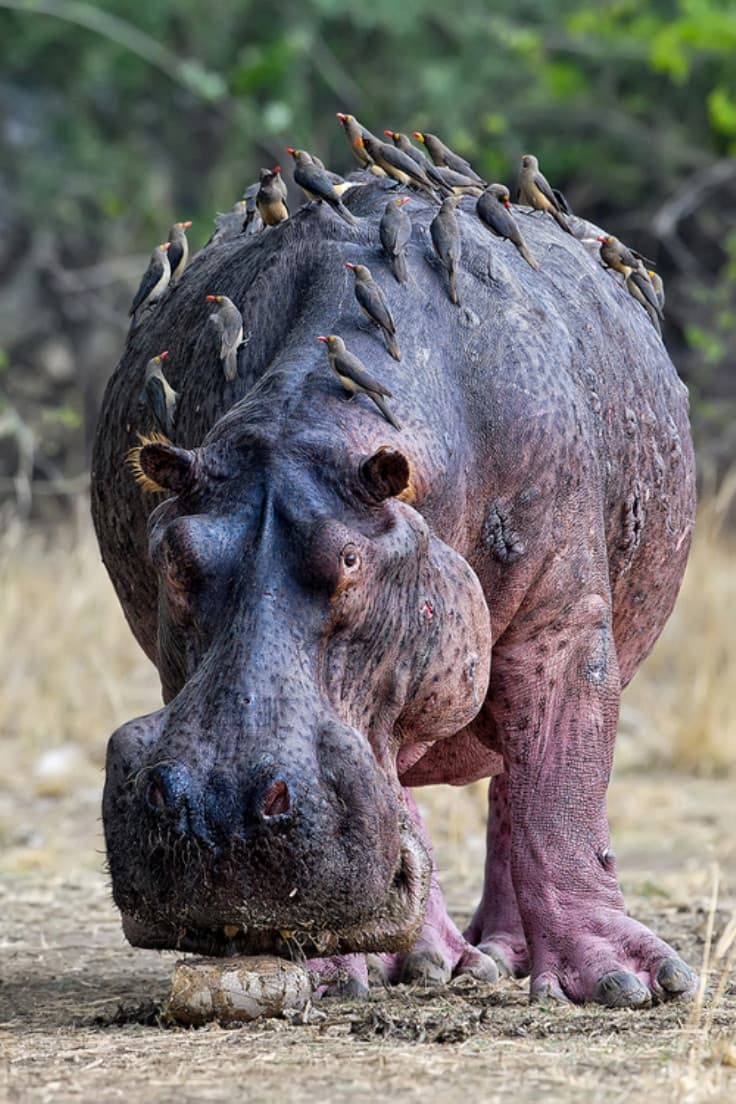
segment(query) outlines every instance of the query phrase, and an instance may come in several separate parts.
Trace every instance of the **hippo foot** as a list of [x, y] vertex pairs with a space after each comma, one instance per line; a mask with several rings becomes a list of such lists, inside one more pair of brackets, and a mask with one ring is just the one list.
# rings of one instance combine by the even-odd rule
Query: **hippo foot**
[[[547, 930], [543, 951], [535, 957], [530, 990], [531, 1003], [548, 1004], [552, 1002], [597, 1003], [609, 1008], [642, 1008], [662, 1001], [694, 995], [698, 978], [669, 945], [658, 938], [643, 925], [619, 911], [609, 911], [607, 915], [598, 915], [594, 923], [576, 925], [573, 919], [568, 916], [564, 936], [556, 941], [551, 941]], [[540, 921], [540, 931], [545, 929]]]
[[376, 955], [373, 960], [385, 984], [414, 983], [428, 988], [442, 986], [454, 977], [469, 976], [485, 983], [493, 983], [498, 980], [499, 972], [493, 958], [467, 942], [445, 912], [439, 924], [426, 922], [418, 940], [410, 951], [393, 954]]
[[530, 970], [530, 960], [527, 944], [523, 933], [517, 934], [502, 931], [498, 931], [481, 937], [477, 943], [477, 949], [493, 960], [497, 967], [500, 976], [519, 979], [529, 976]]
[[344, 999], [354, 999], [367, 997], [369, 990], [368, 974], [365, 956], [360, 954], [306, 960], [305, 967], [309, 973], [313, 988], [314, 998], [333, 997]]

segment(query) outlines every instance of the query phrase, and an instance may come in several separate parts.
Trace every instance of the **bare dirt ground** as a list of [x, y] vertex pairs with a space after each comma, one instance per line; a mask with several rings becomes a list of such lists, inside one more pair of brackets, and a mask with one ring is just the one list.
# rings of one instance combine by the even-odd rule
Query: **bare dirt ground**
[[[409, 1100], [555, 1102], [736, 1100], [736, 920], [736, 788], [732, 738], [718, 686], [733, 672], [732, 612], [722, 616], [734, 549], [700, 552], [671, 636], [640, 686], [626, 699], [610, 805], [614, 845], [630, 911], [669, 941], [698, 969], [708, 953], [708, 992], [700, 1005], [671, 1004], [636, 1013], [582, 1008], [529, 1008], [525, 982], [503, 981], [491, 988], [458, 981], [442, 991], [375, 987], [370, 999], [359, 1002], [316, 1001], [303, 1015], [227, 1030], [215, 1026], [194, 1030], [166, 1027], [158, 1020], [177, 955], [132, 950], [123, 939], [105, 879], [99, 809], [105, 737], [117, 722], [158, 705], [155, 679], [128, 636], [86, 534], [81, 544], [44, 557], [46, 580], [29, 547], [2, 566], [12, 600], [1, 642], [7, 669], [0, 711], [0, 1102], [229, 1101]], [[462, 926], [476, 903], [482, 876], [485, 800], [482, 786], [417, 792], [428, 814], [450, 910]], [[688, 739], [682, 725], [685, 709], [696, 695], [708, 701], [713, 718]]]

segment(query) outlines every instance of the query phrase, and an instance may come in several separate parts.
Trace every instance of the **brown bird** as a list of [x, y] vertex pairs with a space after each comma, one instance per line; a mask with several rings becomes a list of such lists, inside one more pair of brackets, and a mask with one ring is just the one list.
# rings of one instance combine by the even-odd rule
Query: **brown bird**
[[396, 329], [394, 321], [381, 289], [372, 277], [370, 270], [363, 265], [346, 262], [345, 267], [352, 270], [355, 281], [354, 285], [355, 297], [362, 311], [366, 317], [383, 331], [388, 352], [396, 361], [400, 361], [401, 357], [400, 349], [396, 338]]
[[408, 272], [405, 253], [406, 246], [410, 239], [412, 230], [410, 218], [402, 208], [411, 198], [406, 196], [396, 198], [388, 201], [379, 226], [379, 235], [382, 247], [388, 258], [393, 273], [398, 282], [403, 283], [408, 280]]
[[353, 115], [338, 112], [336, 114], [342, 126], [354, 154], [361, 166], [370, 170], [376, 175], [385, 175], [384, 170], [374, 163], [364, 144], [363, 140], [366, 135], [377, 140], [374, 135], [360, 124]]
[[[413, 145], [405, 134], [387, 129], [383, 133], [392, 139], [395, 147], [413, 160], [416, 164], [420, 166], [435, 186], [445, 195], [451, 187], [454, 192], [455, 188], [447, 177], [448, 170], [436, 167]], [[471, 181], [467, 178], [462, 179], [470, 185]], [[460, 182], [455, 180], [455, 184]]]
[[642, 261], [635, 252], [627, 247], [618, 239], [612, 235], [601, 235], [596, 238], [600, 243], [600, 256], [605, 266], [619, 272], [626, 277], [633, 271], [645, 271]]
[[467, 160], [458, 155], [441, 141], [437, 136], [427, 132], [414, 131], [413, 136], [423, 143], [432, 161], [436, 166], [447, 168], [473, 180], [485, 187], [485, 181], [480, 177]]
[[425, 165], [427, 160], [421, 152], [411, 142], [408, 136], [400, 132], [395, 132], [389, 129], [384, 129], [384, 135], [391, 138], [396, 148], [412, 158], [418, 164]]
[[446, 167], [432, 166], [430, 175], [434, 181], [435, 177], [456, 196], [468, 195], [479, 198], [483, 191], [483, 183]]
[[178, 281], [182, 274], [188, 261], [189, 249], [186, 231], [193, 224], [190, 220], [175, 223], [168, 232], [169, 248], [167, 253], [171, 272], [170, 280], [172, 284]]
[[388, 176], [405, 186], [411, 183], [429, 195], [432, 199], [436, 199], [436, 187], [448, 192], [447, 187], [431, 180], [426, 168], [415, 161], [409, 156], [393, 145], [379, 140], [371, 135], [365, 135], [360, 139], [374, 162], [380, 166]]
[[302, 189], [310, 200], [326, 202], [348, 224], [354, 225], [357, 221], [350, 211], [345, 207], [333, 185], [324, 169], [320, 169], [312, 160], [311, 156], [305, 151], [296, 150], [291, 147], [287, 147], [287, 152], [291, 154], [295, 161], [294, 180]]
[[170, 386], [163, 373], [162, 364], [169, 354], [166, 350], [149, 360], [146, 366], [144, 382], [139, 401], [141, 405], [147, 407], [152, 415], [158, 430], [172, 440], [178, 397], [177, 392]]
[[568, 233], [573, 234], [563, 211], [567, 205], [563, 197], [557, 196], [544, 175], [540, 172], [537, 158], [532, 155], [524, 154], [521, 159], [521, 166], [519, 178], [519, 203], [529, 206], [537, 210], [549, 212], [561, 228]]
[[232, 381], [237, 377], [238, 365], [237, 358], [238, 350], [243, 340], [243, 320], [240, 312], [233, 302], [226, 296], [222, 295], [208, 294], [205, 300], [219, 304], [219, 309], [209, 316], [209, 321], [217, 333], [219, 342], [219, 355], [222, 362], [224, 375], [227, 381]]
[[510, 199], [508, 190], [503, 184], [490, 184], [477, 201], [476, 211], [481, 221], [497, 236], [507, 239], [513, 243], [522, 256], [533, 269], [538, 269], [539, 265], [527, 247], [516, 222], [510, 210]]
[[151, 305], [161, 297], [168, 286], [171, 272], [167, 253], [170, 245], [168, 241], [156, 247], [153, 252], [148, 266], [142, 278], [129, 310], [129, 315], [134, 315], [139, 309]]
[[353, 397], [357, 394], [364, 393], [372, 400], [387, 420], [397, 431], [401, 431], [401, 425], [391, 412], [385, 402], [383, 397], [392, 397], [392, 392], [370, 376], [360, 359], [348, 351], [342, 338], [336, 335], [325, 336], [321, 335], [316, 338], [325, 344], [330, 365], [345, 390]]
[[626, 277], [625, 283], [628, 293], [643, 306], [657, 332], [661, 337], [661, 328], [660, 319], [662, 313], [654, 290], [647, 273], [642, 273], [638, 271], [631, 271]]
[[457, 197], [447, 197], [443, 201], [440, 209], [430, 225], [430, 234], [435, 252], [448, 273], [449, 293], [450, 300], [454, 304], [459, 305], [459, 300], [457, 288], [457, 270], [461, 253], [461, 238], [455, 211]]
[[258, 212], [264, 225], [269, 226], [276, 226], [289, 218], [289, 210], [285, 200], [285, 185], [280, 174], [280, 167], [276, 166], [274, 170], [260, 169], [260, 184], [255, 200]]

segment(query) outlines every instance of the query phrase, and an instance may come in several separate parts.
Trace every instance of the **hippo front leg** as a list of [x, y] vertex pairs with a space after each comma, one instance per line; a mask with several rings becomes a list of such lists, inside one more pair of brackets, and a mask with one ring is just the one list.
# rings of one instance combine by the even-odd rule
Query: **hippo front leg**
[[695, 977], [672, 948], [626, 914], [610, 847], [606, 800], [618, 714], [620, 687], [609, 602], [594, 592], [548, 621], [542, 630], [525, 623], [493, 652], [492, 707], [507, 771], [511, 827], [510, 872], [530, 952], [531, 1000], [593, 1001], [612, 1007], [642, 1007], [652, 1001], [692, 993]]
[[528, 946], [516, 898], [511, 871], [511, 816], [508, 774], [505, 772], [494, 777], [489, 786], [489, 808], [486, 857], [483, 892], [479, 905], [465, 933], [465, 938], [494, 960], [502, 975], [520, 978], [528, 976], [530, 967]]
[[410, 951], [394, 954], [382, 954], [375, 957], [384, 980], [389, 983], [414, 982], [427, 986], [441, 986], [455, 976], [468, 975], [480, 981], [491, 983], [498, 979], [498, 971], [493, 959], [467, 941], [449, 916], [440, 885], [431, 842], [411, 792], [406, 787], [403, 791], [406, 806], [432, 859], [431, 883], [424, 923], [418, 939]]

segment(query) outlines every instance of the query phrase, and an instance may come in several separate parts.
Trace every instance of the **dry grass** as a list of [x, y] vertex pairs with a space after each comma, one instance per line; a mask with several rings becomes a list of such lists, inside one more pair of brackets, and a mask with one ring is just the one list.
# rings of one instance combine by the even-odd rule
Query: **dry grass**
[[733, 704], [733, 688], [736, 683], [736, 541], [724, 524], [736, 493], [736, 470], [722, 483], [719, 493], [706, 499], [700, 509], [692, 552], [678, 603], [657, 645], [623, 697], [622, 732], [640, 749], [648, 749], [657, 762], [697, 773], [716, 773], [736, 767], [736, 711]]

